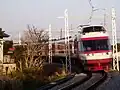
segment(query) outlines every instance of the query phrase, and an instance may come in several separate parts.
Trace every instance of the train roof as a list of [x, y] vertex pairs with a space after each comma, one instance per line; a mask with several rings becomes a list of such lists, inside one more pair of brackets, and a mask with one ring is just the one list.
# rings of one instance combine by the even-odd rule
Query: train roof
[[99, 25], [96, 24], [92, 25], [85, 25], [84, 27], [96, 26], [98, 26], [105, 27], [103, 25]]
[[[66, 37], [62, 38], [52, 39], [52, 41], [57, 41], [66, 39], [64, 38]], [[69, 38], [72, 38], [72, 36], [69, 36]]]
[[80, 25], [78, 26], [83, 28], [88, 27], [92, 27], [96, 26], [105, 27], [102, 25], [96, 25], [98, 24], [91, 25], [87, 24], [89, 25]]
[[87, 26], [83, 26], [81, 32], [84, 33], [97, 32], [105, 32], [106, 30], [103, 25], [89, 25]]
[[[64, 38], [52, 39], [53, 44], [54, 42], [59, 43], [65, 42], [65, 36]], [[74, 39], [76, 39], [71, 36], [69, 38], [70, 42], [71, 41]]]

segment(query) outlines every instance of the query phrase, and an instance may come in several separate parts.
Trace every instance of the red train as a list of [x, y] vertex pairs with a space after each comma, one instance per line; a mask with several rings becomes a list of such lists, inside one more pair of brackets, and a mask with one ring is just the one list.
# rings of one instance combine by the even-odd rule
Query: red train
[[[106, 31], [104, 27], [99, 25], [100, 26], [97, 26], [93, 25], [95, 26], [90, 26], [82, 27], [82, 32], [80, 33], [75, 37], [74, 38], [70, 37], [70, 49], [71, 59], [72, 65], [77, 65], [85, 67], [83, 68], [85, 69], [94, 71], [101, 70], [109, 70], [112, 60], [112, 55], [111, 46], [109, 42], [109, 36]], [[54, 39], [52, 43], [53, 62], [56, 61], [62, 60], [64, 63], [65, 59], [65, 38], [60, 38], [62, 39]]]
[[109, 40], [109, 36], [106, 30], [103, 26], [93, 25], [95, 26], [87, 26], [82, 28], [81, 40], [83, 44], [83, 49], [84, 49], [82, 54], [85, 55], [87, 61], [88, 69], [91, 70], [95, 70], [93, 71], [100, 70], [106, 70], [108, 71], [110, 69], [112, 60], [112, 54], [111, 45]]

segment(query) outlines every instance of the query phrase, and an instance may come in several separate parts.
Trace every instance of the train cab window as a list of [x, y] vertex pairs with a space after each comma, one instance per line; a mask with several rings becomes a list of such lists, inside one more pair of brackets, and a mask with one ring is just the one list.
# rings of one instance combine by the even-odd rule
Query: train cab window
[[58, 49], [60, 49], [60, 47], [62, 46], [58, 45]]
[[83, 41], [83, 45], [84, 51], [90, 51], [103, 50], [109, 50], [110, 49], [109, 46], [108, 39], [103, 39], [105, 40], [89, 40]]
[[104, 27], [100, 26], [89, 26], [91, 27], [87, 27], [83, 28], [83, 33], [96, 32], [105, 31]]

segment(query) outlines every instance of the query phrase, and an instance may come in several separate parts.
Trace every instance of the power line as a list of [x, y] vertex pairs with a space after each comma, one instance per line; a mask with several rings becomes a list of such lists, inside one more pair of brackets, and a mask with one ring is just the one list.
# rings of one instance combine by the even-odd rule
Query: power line
[[[92, 24], [91, 23], [93, 17], [93, 13], [96, 11], [100, 10], [104, 10], [105, 12], [107, 11], [103, 8], [95, 8], [92, 3], [92, 0], [88, 0], [89, 4], [90, 5], [92, 10], [88, 21], [88, 24]], [[106, 26], [106, 18], [105, 20], [106, 16], [106, 13], [104, 13], [104, 26]]]

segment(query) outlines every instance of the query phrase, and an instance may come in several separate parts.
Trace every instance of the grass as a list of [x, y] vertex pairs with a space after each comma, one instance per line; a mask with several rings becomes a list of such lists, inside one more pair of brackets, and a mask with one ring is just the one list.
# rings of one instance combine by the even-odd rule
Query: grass
[[[2, 83], [0, 83], [0, 90], [35, 90], [35, 89], [40, 87], [48, 83], [64, 78], [67, 74], [65, 72], [64, 68], [60, 68], [53, 65], [54, 66], [50, 65], [46, 65], [42, 70], [35, 71], [37, 70], [33, 68], [27, 68], [22, 71], [24, 72], [16, 71], [11, 72], [13, 73], [9, 73], [9, 74], [4, 76], [5, 79], [6, 77], [5, 81], [4, 79], [2, 81]], [[4, 78], [2, 76], [1, 75], [1, 78]]]

